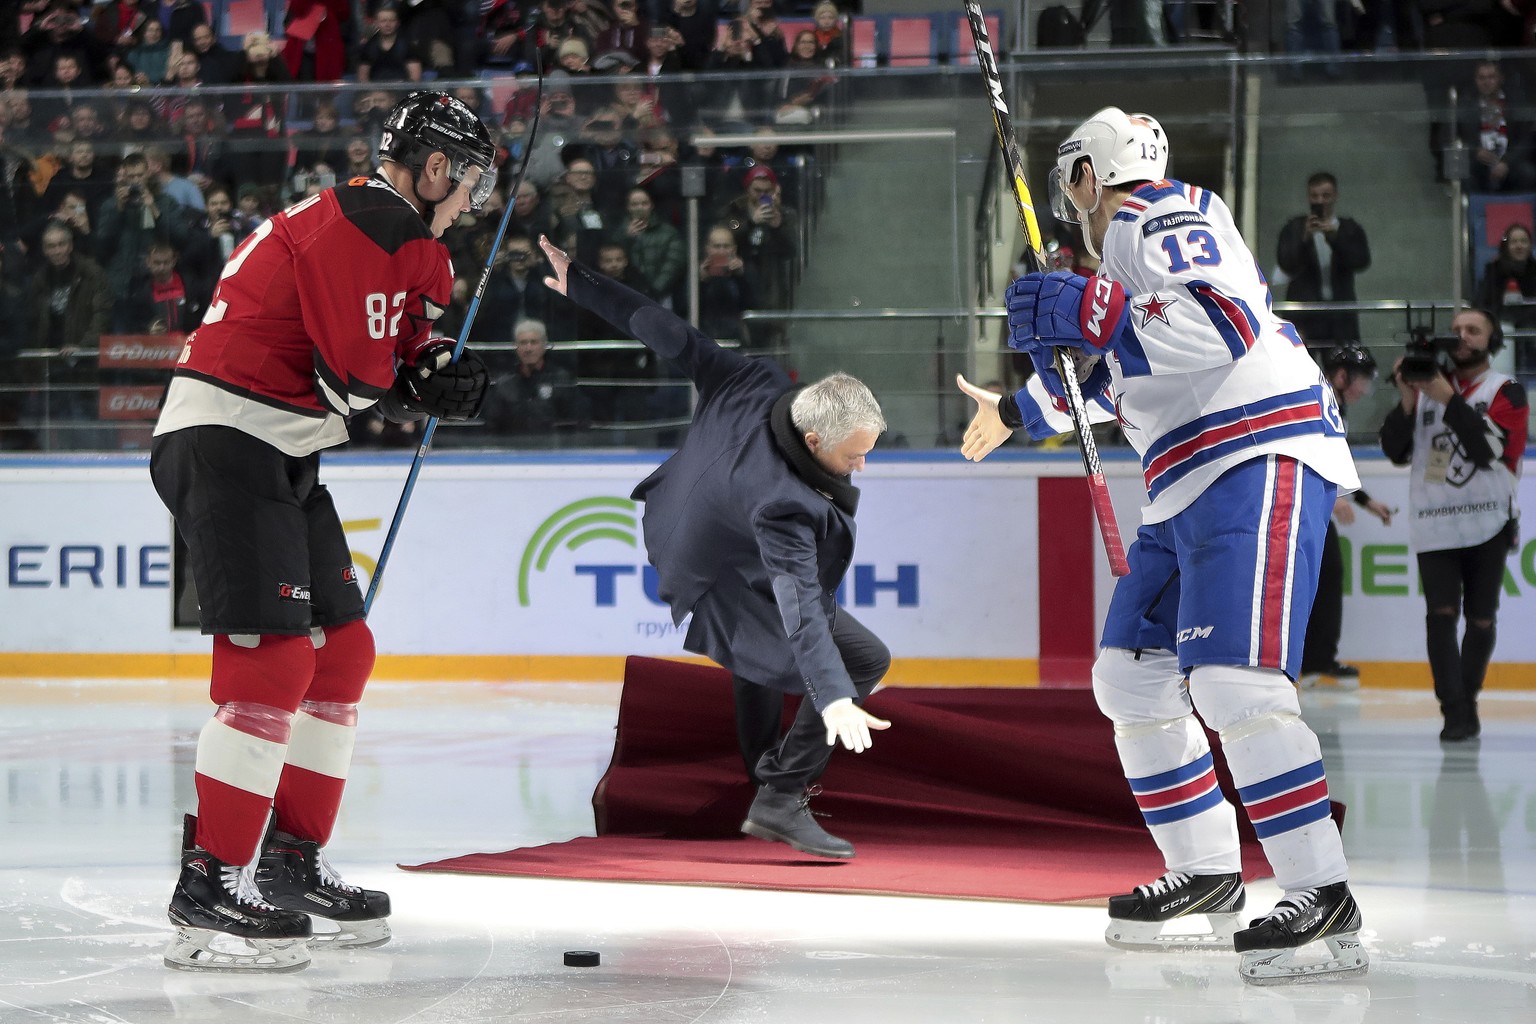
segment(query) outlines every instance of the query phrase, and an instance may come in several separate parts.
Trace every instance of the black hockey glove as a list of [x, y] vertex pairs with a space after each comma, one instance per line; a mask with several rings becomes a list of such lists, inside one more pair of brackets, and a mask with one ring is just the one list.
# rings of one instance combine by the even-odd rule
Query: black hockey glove
[[451, 361], [454, 344], [442, 340], [427, 346], [420, 354], [416, 364], [401, 366], [393, 386], [380, 403], [380, 410], [387, 418], [399, 422], [431, 416], [450, 421], [464, 421], [476, 418], [483, 403], [490, 381], [487, 367], [478, 355], [466, 348], [456, 363]]

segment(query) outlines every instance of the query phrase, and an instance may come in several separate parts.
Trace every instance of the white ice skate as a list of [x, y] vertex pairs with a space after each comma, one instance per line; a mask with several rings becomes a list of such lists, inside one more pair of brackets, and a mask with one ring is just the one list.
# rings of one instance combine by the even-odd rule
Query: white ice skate
[[[1236, 933], [1233, 946], [1241, 955], [1240, 972], [1245, 983], [1264, 985], [1352, 978], [1366, 974], [1370, 962], [1357, 934], [1363, 919], [1346, 883], [1340, 883], [1288, 893], [1269, 914]], [[1319, 942], [1327, 947], [1327, 957], [1307, 956], [1302, 950]]]
[[1191, 875], [1180, 872], [1169, 872], [1153, 883], [1139, 886], [1130, 894], [1111, 897], [1109, 904], [1110, 920], [1105, 932], [1106, 942], [1116, 948], [1136, 950], [1230, 950], [1246, 898], [1241, 874]]

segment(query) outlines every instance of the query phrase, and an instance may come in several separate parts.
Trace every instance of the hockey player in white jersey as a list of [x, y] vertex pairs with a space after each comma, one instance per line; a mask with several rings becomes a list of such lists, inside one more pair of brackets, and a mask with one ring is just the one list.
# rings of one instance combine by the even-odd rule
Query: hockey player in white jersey
[[[1095, 699], [1113, 723], [1122, 766], [1168, 869], [1160, 879], [1110, 900], [1107, 941], [1127, 948], [1234, 948], [1245, 980], [1258, 984], [1363, 973], [1368, 968], [1340, 836], [1333, 822], [1318, 740], [1300, 718], [1295, 687], [1326, 526], [1337, 491], [1359, 487], [1334, 395], [1292, 327], [1272, 313], [1266, 283], [1222, 199], [1205, 189], [1164, 179], [1169, 144], [1155, 119], [1109, 107], [1082, 123], [1060, 147], [1051, 185], [1056, 217], [1081, 225], [1086, 244], [1103, 262], [1094, 279], [1063, 272], [1027, 274], [1008, 289], [1010, 346], [1030, 354], [1039, 372], [1017, 395], [1001, 397], [959, 380], [979, 408], [963, 439], [963, 455], [978, 461], [1021, 426], [1038, 438], [1068, 429], [1053, 349], [1071, 349], [1091, 412], [1117, 420], [1141, 458], [1149, 500], [1128, 558], [1131, 571], [1116, 584], [1093, 673]], [[1195, 710], [1221, 741], [1238, 793], [1285, 895], [1271, 912], [1238, 930], [1245, 901], [1235, 810], [1217, 786], [1210, 749]], [[1325, 959], [1298, 953], [1318, 939], [1329, 947]], [[1203, 915], [1208, 932], [1187, 931]]]

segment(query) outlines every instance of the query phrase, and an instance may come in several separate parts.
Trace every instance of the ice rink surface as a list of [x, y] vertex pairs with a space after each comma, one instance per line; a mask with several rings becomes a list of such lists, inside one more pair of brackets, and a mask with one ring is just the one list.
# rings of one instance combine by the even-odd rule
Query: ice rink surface
[[[1238, 979], [1235, 954], [1118, 952], [1103, 944], [1103, 908], [416, 874], [394, 865], [591, 835], [590, 795], [609, 758], [619, 688], [608, 684], [374, 684], [364, 704], [355, 768], [330, 858], [350, 881], [391, 892], [395, 939], [377, 950], [316, 950], [309, 970], [275, 977], [168, 971], [160, 957], [173, 932], [164, 911], [175, 876], [181, 812], [191, 809], [194, 741], [210, 710], [202, 682], [0, 681], [0, 764], [6, 781], [0, 843], [0, 1024], [155, 1024], [168, 1021], [351, 1024], [538, 1022], [542, 1024], [1058, 1022], [1065, 1024], [1338, 1024], [1418, 1022], [1536, 1023], [1536, 694], [1485, 694], [1482, 742], [1441, 748], [1432, 697], [1424, 692], [1305, 693], [1305, 715], [1322, 738], [1333, 797], [1348, 804], [1345, 836], [1372, 969], [1359, 981], [1254, 989]], [[1249, 910], [1262, 913], [1279, 895], [1271, 882], [1249, 888]], [[599, 950], [598, 968], [564, 968], [563, 950]]]

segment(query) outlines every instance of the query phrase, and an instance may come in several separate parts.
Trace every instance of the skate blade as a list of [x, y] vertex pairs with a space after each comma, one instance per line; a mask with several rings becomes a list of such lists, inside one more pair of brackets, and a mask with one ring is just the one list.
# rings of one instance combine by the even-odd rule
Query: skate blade
[[[1232, 952], [1233, 936], [1240, 925], [1239, 914], [1228, 914], [1192, 915], [1163, 922], [1142, 922], [1111, 919], [1105, 930], [1105, 940], [1112, 948], [1133, 951], [1207, 951]], [[1185, 927], [1203, 918], [1207, 924], [1207, 931], [1164, 931], [1168, 926]]]
[[178, 927], [176, 936], [167, 948], [163, 958], [166, 966], [176, 970], [195, 971], [288, 973], [302, 970], [309, 966], [311, 959], [304, 939], [266, 940], [244, 938], [206, 929]]
[[1314, 948], [1316, 943], [1295, 949], [1254, 950], [1241, 954], [1240, 973], [1245, 982], [1257, 986], [1350, 980], [1364, 976], [1369, 970], [1369, 959], [1355, 932], [1323, 938], [1329, 954], [1328, 958], [1297, 962], [1297, 956], [1310, 948]]
[[[373, 948], [387, 944], [393, 935], [386, 919], [349, 922], [337, 922], [321, 917], [313, 917], [314, 933], [308, 941], [311, 946], [324, 946], [338, 948]], [[337, 926], [337, 931], [326, 930], [328, 925]]]

